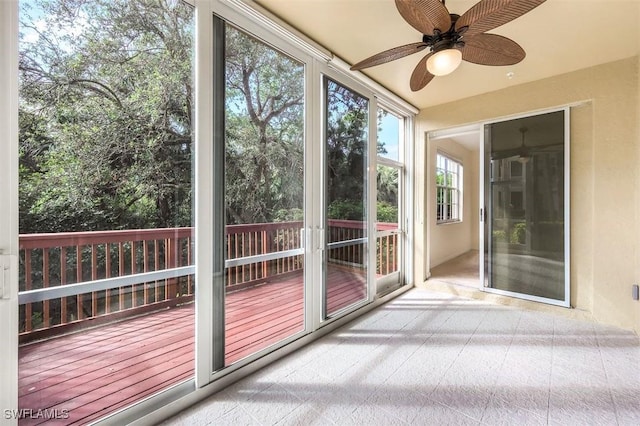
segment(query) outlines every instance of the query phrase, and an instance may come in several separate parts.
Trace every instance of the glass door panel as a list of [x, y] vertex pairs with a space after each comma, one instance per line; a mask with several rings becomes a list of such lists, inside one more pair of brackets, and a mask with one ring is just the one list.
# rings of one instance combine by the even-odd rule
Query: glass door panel
[[565, 182], [567, 171], [565, 167], [565, 111], [556, 112], [490, 124], [485, 126], [485, 206], [487, 213], [485, 228], [485, 285], [490, 288], [558, 304], [568, 303], [567, 243], [568, 229], [565, 211]]
[[403, 119], [383, 109], [378, 109], [377, 120], [377, 180], [376, 225], [376, 280], [377, 294], [385, 294], [399, 287], [402, 281], [400, 271], [402, 263], [401, 259], [402, 251], [402, 225], [400, 221], [402, 204], [401, 200], [402, 182], [404, 166], [402, 159], [402, 142]]
[[152, 2], [121, 0], [77, 2], [39, 1], [21, 2], [20, 27], [20, 148], [19, 205], [20, 209], [19, 352], [19, 409], [53, 414], [65, 423], [87, 424], [194, 376], [194, 278], [192, 162], [194, 158], [192, 133], [194, 8], [182, 2]]
[[398, 218], [398, 209], [399, 205], [398, 201], [399, 179], [400, 170], [396, 168], [383, 165], [377, 165], [377, 210], [376, 233], [376, 276], [379, 277], [385, 276], [398, 271], [400, 266], [398, 248], [400, 228]]
[[367, 272], [368, 240], [367, 230], [368, 212], [367, 192], [369, 103], [367, 99], [334, 81], [325, 79], [326, 131], [326, 225], [324, 259], [325, 270], [324, 303], [324, 318], [332, 317], [336, 312], [368, 298], [367, 285]]
[[225, 101], [225, 207], [226, 217], [225, 308], [225, 365], [229, 364], [283, 340], [304, 329], [304, 251], [302, 235], [304, 215], [304, 65], [230, 25], [225, 25], [225, 70], [226, 78]]

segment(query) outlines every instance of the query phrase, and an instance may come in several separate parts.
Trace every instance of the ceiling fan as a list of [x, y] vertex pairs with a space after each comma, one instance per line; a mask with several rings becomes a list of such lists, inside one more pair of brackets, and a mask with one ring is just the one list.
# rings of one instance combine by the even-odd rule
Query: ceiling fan
[[350, 70], [358, 70], [392, 61], [429, 48], [430, 52], [418, 63], [410, 78], [410, 87], [412, 91], [417, 91], [425, 87], [436, 75], [445, 75], [454, 71], [463, 60], [476, 64], [497, 66], [512, 65], [524, 60], [526, 53], [517, 43], [508, 38], [494, 34], [486, 34], [485, 32], [512, 21], [541, 4], [547, 0], [482, 0], [462, 15], [450, 14], [445, 5], [446, 0], [395, 0], [396, 6], [400, 14], [410, 25], [423, 34], [422, 41], [393, 48], [374, 55], [352, 66]]

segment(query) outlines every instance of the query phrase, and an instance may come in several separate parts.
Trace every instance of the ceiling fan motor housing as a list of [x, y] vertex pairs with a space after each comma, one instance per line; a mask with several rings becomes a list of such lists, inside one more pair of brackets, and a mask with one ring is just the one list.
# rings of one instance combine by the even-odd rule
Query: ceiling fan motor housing
[[468, 28], [467, 26], [463, 27], [458, 30], [455, 29], [455, 23], [461, 15], [455, 14], [450, 14], [451, 20], [450, 28], [445, 33], [438, 29], [435, 30], [433, 35], [423, 35], [423, 42], [431, 48], [431, 52], [436, 53], [443, 50], [455, 48], [460, 48], [464, 47], [465, 43], [462, 39], [464, 33]]

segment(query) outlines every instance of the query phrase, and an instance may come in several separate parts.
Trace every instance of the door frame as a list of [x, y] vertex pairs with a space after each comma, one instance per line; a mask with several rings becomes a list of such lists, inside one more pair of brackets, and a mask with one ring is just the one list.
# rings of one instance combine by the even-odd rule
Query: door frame
[[[480, 289], [485, 292], [569, 308], [571, 307], [571, 300], [570, 285], [571, 281], [570, 266], [571, 252], [570, 193], [570, 176], [571, 172], [570, 161], [570, 105], [539, 110], [484, 121], [479, 124], [480, 135], [479, 176], [480, 187], [479, 204], [481, 209], [479, 230], [480, 234], [479, 249]], [[564, 301], [492, 288], [488, 286], [488, 279], [484, 266], [486, 259], [484, 246], [485, 242], [486, 210], [487, 206], [484, 205], [485, 195], [485, 158], [486, 154], [485, 137], [485, 125], [509, 121], [551, 113], [564, 111], [564, 235], [564, 296]]]
[[[371, 248], [371, 242], [375, 240], [375, 219], [371, 215], [376, 209], [377, 189], [375, 184], [377, 177], [376, 173], [377, 159], [376, 150], [377, 144], [370, 141], [377, 141], [377, 99], [374, 92], [359, 82], [350, 80], [340, 69], [323, 64], [317, 67], [319, 79], [316, 83], [320, 91], [320, 114], [315, 117], [319, 119], [320, 139], [316, 145], [319, 150], [320, 166], [317, 182], [321, 182], [322, 187], [317, 189], [320, 194], [319, 200], [320, 208], [313, 224], [317, 230], [315, 248], [318, 253], [317, 260], [317, 270], [321, 271], [321, 284], [316, 286], [314, 304], [319, 310], [319, 316], [315, 317], [317, 328], [323, 327], [353, 312], [374, 301], [376, 293], [375, 260], [376, 254]], [[326, 81], [332, 81], [368, 100], [368, 169], [366, 177], [367, 215], [367, 275], [367, 294], [365, 298], [326, 316], [326, 266], [324, 256], [327, 244], [327, 195], [328, 177], [325, 170], [327, 165], [326, 150], [326, 113], [327, 107], [325, 95], [325, 87]]]
[[0, 314], [0, 338], [2, 342], [0, 346], [0, 357], [3, 361], [0, 370], [0, 381], [2, 388], [0, 395], [0, 418], [8, 424], [17, 424], [18, 403], [18, 275], [18, 110], [18, 1], [0, 1], [0, 56], [3, 60], [0, 64], [0, 93], [4, 93], [0, 100], [0, 146], [3, 154], [0, 158], [0, 191], [3, 201], [0, 211]]

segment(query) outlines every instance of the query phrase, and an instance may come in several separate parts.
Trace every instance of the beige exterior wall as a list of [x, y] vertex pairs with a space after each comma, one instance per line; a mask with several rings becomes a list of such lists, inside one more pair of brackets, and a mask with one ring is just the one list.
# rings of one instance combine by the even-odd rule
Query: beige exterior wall
[[415, 283], [423, 282], [429, 272], [428, 239], [430, 212], [425, 205], [425, 196], [430, 193], [427, 165], [426, 132], [587, 101], [582, 105], [571, 108], [571, 306], [591, 313], [596, 320], [640, 331], [640, 302], [631, 300], [631, 285], [640, 281], [640, 133], [639, 57], [628, 59], [598, 66], [422, 110], [416, 120], [416, 218]]

